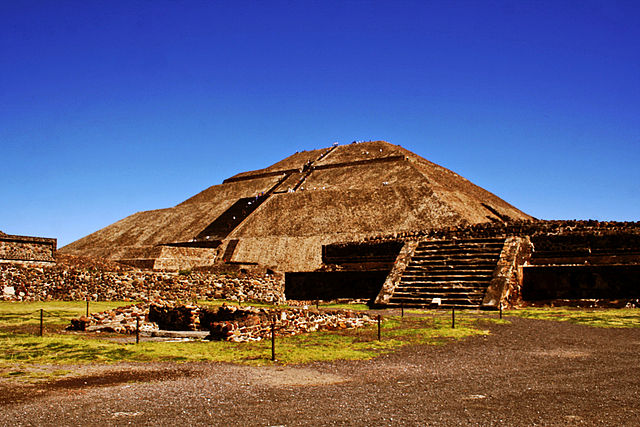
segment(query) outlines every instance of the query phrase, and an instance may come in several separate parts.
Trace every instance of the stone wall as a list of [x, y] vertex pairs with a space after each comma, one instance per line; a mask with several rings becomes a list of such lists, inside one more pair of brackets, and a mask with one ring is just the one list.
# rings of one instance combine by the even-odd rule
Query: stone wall
[[389, 270], [379, 271], [331, 271], [299, 272], [285, 273], [285, 292], [287, 300], [321, 300], [326, 301], [338, 299], [360, 299], [372, 303], [381, 289]]
[[384, 241], [401, 239], [406, 240], [444, 239], [485, 238], [515, 236], [560, 235], [601, 235], [630, 234], [640, 235], [640, 222], [629, 222], [582, 220], [534, 220], [530, 221], [524, 220], [512, 220], [505, 223], [487, 223], [432, 229], [418, 230], [371, 236], [364, 241]]
[[391, 240], [382, 242], [365, 242], [343, 243], [331, 244], [322, 246], [322, 260], [324, 264], [336, 264], [360, 262], [385, 261], [393, 263], [397, 257], [405, 242], [398, 240]]
[[67, 265], [34, 266], [10, 264], [0, 264], [0, 289], [4, 300], [30, 301], [45, 300], [153, 300], [160, 299], [165, 300], [224, 299], [245, 301], [284, 302], [284, 285], [282, 276], [266, 274], [261, 276], [240, 275], [236, 276], [203, 272], [191, 272], [187, 274], [133, 270], [110, 271], [93, 268], [79, 268]]
[[406, 241], [399, 252], [399, 253], [392, 269], [386, 279], [375, 301], [375, 305], [383, 305], [388, 304], [396, 287], [399, 283], [405, 270], [410, 262], [418, 245], [418, 241]]
[[159, 256], [155, 261], [152, 269], [167, 271], [174, 271], [191, 269], [197, 267], [210, 266], [215, 264], [217, 252], [216, 248], [200, 248], [163, 246]]
[[55, 255], [57, 244], [57, 239], [10, 235], [0, 235], [0, 261], [37, 262], [55, 262]]
[[640, 298], [640, 265], [556, 265], [552, 266], [524, 266], [523, 271], [522, 299], [526, 301], [537, 301], [561, 299], [635, 299]]
[[509, 237], [506, 240], [491, 281], [484, 296], [482, 306], [483, 309], [498, 309], [502, 306], [510, 306], [517, 305], [520, 299], [523, 281], [522, 276], [523, 265], [528, 261], [531, 255], [532, 245], [528, 237]]
[[640, 235], [627, 232], [621, 232], [616, 234], [579, 234], [557, 235], [538, 235], [533, 237], [532, 242], [535, 247], [535, 251], [531, 260], [531, 264], [542, 265], [579, 264], [640, 264]]

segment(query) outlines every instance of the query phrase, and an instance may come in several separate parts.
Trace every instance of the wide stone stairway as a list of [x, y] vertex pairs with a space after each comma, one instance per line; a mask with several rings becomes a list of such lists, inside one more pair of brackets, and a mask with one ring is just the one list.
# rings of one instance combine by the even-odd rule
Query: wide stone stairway
[[221, 240], [225, 238], [261, 204], [267, 199], [268, 195], [261, 195], [263, 196], [243, 198], [239, 199], [202, 231], [197, 235], [196, 239], [200, 240], [204, 239]]
[[392, 295], [389, 305], [397, 306], [401, 305], [417, 307], [439, 306], [444, 307], [479, 308], [491, 280], [506, 239], [467, 239], [459, 240], [425, 241], [420, 242]]

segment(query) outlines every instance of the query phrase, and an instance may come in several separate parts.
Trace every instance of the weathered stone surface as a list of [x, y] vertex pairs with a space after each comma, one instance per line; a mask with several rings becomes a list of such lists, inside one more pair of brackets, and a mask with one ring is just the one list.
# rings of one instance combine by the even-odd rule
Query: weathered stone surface
[[528, 237], [511, 237], [506, 239], [505, 244], [499, 259], [490, 284], [483, 299], [482, 308], [487, 309], [499, 309], [501, 305], [505, 307], [513, 306], [519, 302], [520, 298], [522, 283], [522, 267], [530, 258], [533, 247]]
[[393, 233], [370, 235], [363, 240], [368, 241], [377, 241], [381, 242], [400, 239], [404, 240], [447, 239], [482, 238], [517, 236], [524, 237], [563, 235], [582, 236], [606, 236], [629, 235], [640, 235], [640, 221], [630, 222], [585, 220], [533, 220], [511, 219], [505, 223], [482, 223], [476, 224], [434, 228], [427, 228]]
[[271, 309], [251, 307], [238, 307], [224, 304], [215, 309], [190, 305], [182, 305], [168, 302], [149, 304], [143, 303], [85, 316], [71, 320], [70, 330], [93, 332], [105, 332], [131, 334], [136, 332], [136, 319], [139, 319], [140, 331], [145, 334], [154, 333], [159, 330], [184, 331], [209, 331], [208, 338], [214, 340], [224, 340], [238, 342], [258, 341], [270, 337], [272, 324], [274, 325], [276, 335], [294, 335], [321, 330], [333, 330], [362, 327], [375, 323], [375, 319], [364, 313], [345, 310], [314, 310], [293, 308], [281, 309]]
[[134, 334], [137, 327], [141, 333], [146, 334], [158, 329], [158, 325], [148, 320], [149, 303], [139, 303], [139, 304], [121, 307], [111, 310], [99, 313], [92, 313], [88, 316], [82, 316], [76, 319], [72, 319], [67, 329], [78, 331], [115, 333], [126, 334]]
[[[173, 207], [137, 213], [68, 245], [60, 250], [68, 254], [99, 256], [125, 261], [146, 268], [180, 268], [184, 265], [228, 261], [246, 264], [259, 263], [283, 271], [314, 271], [322, 266], [320, 247], [329, 243], [360, 240], [368, 236], [391, 233], [398, 235], [416, 230], [463, 226], [494, 221], [502, 223], [509, 219], [527, 219], [531, 217], [455, 173], [433, 163], [399, 146], [382, 141], [370, 141], [297, 153], [267, 168], [239, 174], [211, 187]], [[199, 253], [182, 254], [177, 251], [172, 254], [162, 248], [167, 246], [200, 248]]]
[[276, 335], [293, 335], [321, 330], [331, 330], [362, 327], [376, 322], [365, 313], [355, 312], [348, 310], [312, 310], [301, 308], [273, 309], [250, 307], [238, 307], [225, 304], [216, 309], [212, 309], [194, 306], [174, 305], [170, 303], [159, 305], [151, 305], [150, 309], [149, 320], [159, 323], [161, 329], [182, 330], [210, 330], [209, 338], [215, 340], [225, 340], [238, 342], [255, 341], [270, 337], [272, 324], [274, 323]]
[[[284, 284], [281, 276], [270, 274], [260, 276], [242, 275], [236, 276], [205, 272], [195, 272], [184, 274], [169, 272], [156, 272], [131, 269], [112, 271], [94, 266], [85, 268], [60, 263], [56, 265], [36, 266], [8, 264], [0, 264], [0, 288], [4, 289], [1, 299], [22, 301], [47, 300], [142, 300], [146, 301], [163, 300], [226, 299], [237, 301], [259, 301], [276, 303], [284, 301]], [[9, 288], [14, 288], [13, 294]]]
[[196, 306], [172, 305], [165, 305], [153, 304], [149, 307], [148, 320], [158, 324], [159, 329], [186, 331], [199, 329], [200, 319], [200, 308]]
[[0, 261], [9, 262], [54, 262], [57, 243], [56, 239], [26, 236], [0, 234]]
[[397, 257], [393, 267], [386, 279], [375, 301], [375, 305], [383, 305], [388, 304], [393, 294], [393, 292], [400, 281], [402, 276], [412, 257], [418, 245], [418, 241], [406, 241], [404, 244]]

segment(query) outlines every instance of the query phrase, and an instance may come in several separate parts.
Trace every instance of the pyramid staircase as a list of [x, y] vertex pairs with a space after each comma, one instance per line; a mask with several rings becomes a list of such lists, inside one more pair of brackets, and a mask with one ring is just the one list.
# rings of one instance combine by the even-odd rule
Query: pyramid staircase
[[490, 283], [506, 239], [467, 239], [459, 240], [425, 241], [420, 242], [395, 289], [389, 302], [390, 306], [425, 307], [434, 306], [464, 308], [480, 308], [487, 288]]

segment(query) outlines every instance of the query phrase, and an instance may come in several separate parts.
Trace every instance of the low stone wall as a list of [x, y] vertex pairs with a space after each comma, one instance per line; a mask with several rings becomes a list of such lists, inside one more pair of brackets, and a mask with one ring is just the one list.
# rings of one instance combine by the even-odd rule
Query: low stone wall
[[194, 272], [187, 274], [135, 270], [109, 271], [91, 268], [84, 269], [65, 265], [35, 266], [8, 264], [0, 264], [0, 297], [5, 300], [27, 301], [50, 300], [81, 300], [88, 299], [96, 301], [111, 300], [175, 300], [187, 301], [198, 299], [225, 299], [240, 301], [284, 302], [284, 285], [282, 277], [277, 275], [251, 276], [233, 276], [202, 272]]
[[563, 299], [640, 299], [640, 265], [559, 265], [557, 266], [524, 266], [523, 273], [522, 300], [533, 301]]
[[352, 299], [367, 300], [370, 304], [375, 300], [388, 274], [389, 270], [381, 270], [377, 271], [329, 271], [299, 272], [285, 273], [285, 295], [288, 300], [320, 300], [327, 301], [339, 299]]
[[0, 236], [0, 261], [21, 261], [54, 262], [57, 243], [57, 239], [10, 235], [4, 234]]
[[393, 263], [397, 257], [405, 242], [398, 240], [390, 240], [382, 242], [368, 242], [340, 243], [325, 245], [322, 246], [322, 260], [324, 264], [335, 264], [359, 262], [386, 261]]
[[382, 306], [388, 304], [396, 287], [400, 282], [404, 272], [411, 260], [418, 245], [418, 241], [406, 241], [404, 244], [398, 255], [393, 267], [386, 279], [375, 301], [375, 305], [379, 305]]

